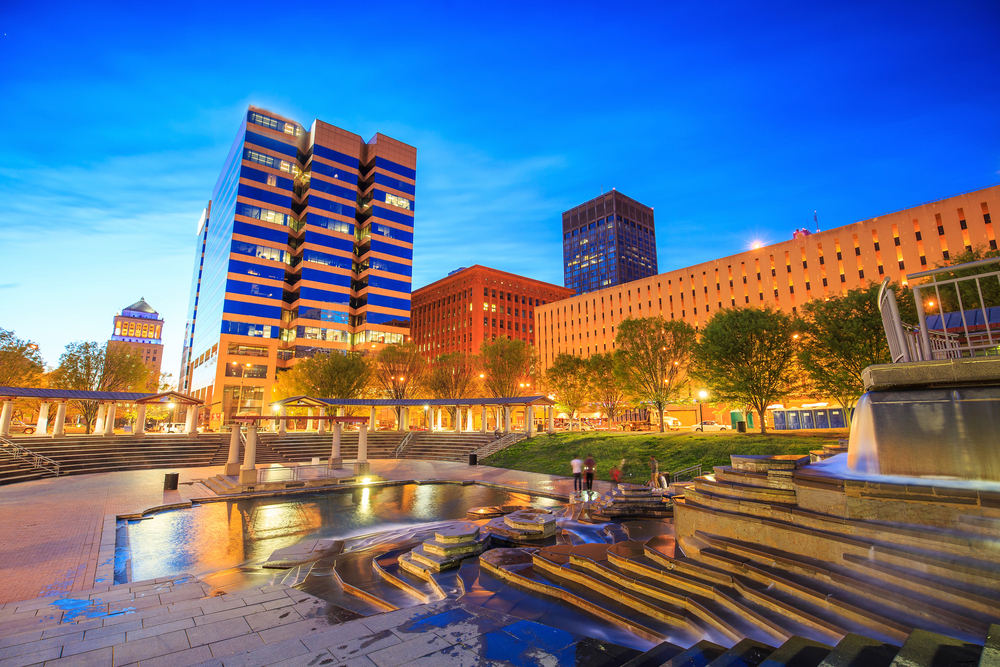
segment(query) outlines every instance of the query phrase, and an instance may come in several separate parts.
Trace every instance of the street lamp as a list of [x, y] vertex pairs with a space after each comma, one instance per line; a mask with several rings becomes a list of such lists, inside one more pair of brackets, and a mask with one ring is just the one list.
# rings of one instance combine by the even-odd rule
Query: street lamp
[[698, 419], [699, 425], [703, 420], [703, 404], [709, 393], [705, 390], [700, 390], [698, 394], [699, 400], [697, 403], [698, 407]]

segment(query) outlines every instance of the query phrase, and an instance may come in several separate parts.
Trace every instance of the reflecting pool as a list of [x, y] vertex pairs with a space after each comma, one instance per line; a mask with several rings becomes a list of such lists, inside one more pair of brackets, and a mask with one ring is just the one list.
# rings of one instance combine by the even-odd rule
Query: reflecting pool
[[192, 508], [162, 512], [144, 520], [128, 522], [128, 538], [131, 562], [131, 581], [138, 581], [187, 572], [197, 577], [246, 564], [263, 562], [275, 551], [308, 539], [341, 539], [430, 522], [463, 519], [468, 509], [477, 506], [517, 504], [533, 504], [537, 506], [558, 506], [558, 501], [476, 485], [436, 484], [410, 484], [397, 486], [354, 488], [320, 493], [278, 497], [237, 499], [203, 504]]

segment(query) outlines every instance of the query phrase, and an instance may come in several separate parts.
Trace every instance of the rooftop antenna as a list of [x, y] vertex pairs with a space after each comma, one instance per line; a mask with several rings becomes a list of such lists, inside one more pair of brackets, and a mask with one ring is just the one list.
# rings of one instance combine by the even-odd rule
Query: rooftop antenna
[[820, 231], [818, 223], [818, 216], [817, 214], [818, 212], [814, 210], [814, 221], [816, 225], [816, 229], [817, 233]]

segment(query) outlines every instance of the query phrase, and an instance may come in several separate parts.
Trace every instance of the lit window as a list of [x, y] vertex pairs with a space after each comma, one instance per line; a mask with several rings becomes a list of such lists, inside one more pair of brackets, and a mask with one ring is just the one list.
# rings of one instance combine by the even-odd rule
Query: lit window
[[285, 123], [284, 126], [284, 132], [287, 134], [294, 135], [295, 133], [295, 126], [289, 123]]
[[289, 163], [285, 161], [281, 161], [280, 164], [280, 170], [284, 172], [289, 172], [291, 167], [290, 163]]
[[267, 177], [267, 185], [270, 186], [276, 186], [277, 184], [277, 179], [276, 175], [272, 174], [268, 174]]
[[406, 210], [410, 210], [412, 208], [410, 200], [391, 194], [386, 193], [386, 203], [393, 205]]

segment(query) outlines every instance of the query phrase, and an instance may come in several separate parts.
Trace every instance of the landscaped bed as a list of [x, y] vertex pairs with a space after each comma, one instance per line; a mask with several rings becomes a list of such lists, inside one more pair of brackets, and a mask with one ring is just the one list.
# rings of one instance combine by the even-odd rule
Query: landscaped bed
[[623, 481], [643, 484], [648, 478], [647, 458], [652, 455], [658, 459], [661, 475], [699, 464], [709, 473], [711, 466], [729, 464], [730, 454], [807, 454], [848, 436], [846, 429], [809, 432], [773, 432], [763, 435], [756, 433], [743, 434], [732, 432], [708, 433], [661, 433], [623, 434], [598, 432], [543, 434], [516, 444], [484, 460], [482, 464], [510, 469], [567, 476], [571, 476], [570, 461], [576, 456], [584, 458], [591, 453], [597, 462], [596, 479], [610, 480], [610, 469], [626, 459]]

